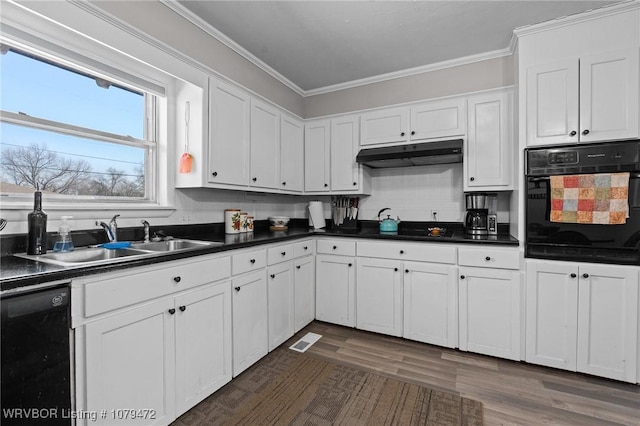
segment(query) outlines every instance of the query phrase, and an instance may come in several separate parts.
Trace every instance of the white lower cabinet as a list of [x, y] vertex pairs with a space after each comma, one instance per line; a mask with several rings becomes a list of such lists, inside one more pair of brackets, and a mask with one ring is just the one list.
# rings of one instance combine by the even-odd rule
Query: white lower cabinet
[[403, 330], [403, 262], [394, 260], [366, 258], [357, 258], [356, 285], [356, 328], [401, 337]]
[[404, 264], [404, 326], [403, 337], [409, 339], [452, 348], [458, 346], [457, 271], [456, 266], [411, 262]]
[[529, 362], [636, 383], [638, 356], [638, 273], [632, 267], [586, 264], [569, 262], [527, 261], [527, 311], [526, 334], [526, 360]]
[[316, 296], [315, 291], [315, 256], [306, 256], [294, 261], [294, 333], [299, 331], [315, 319], [315, 300]]
[[258, 360], [268, 353], [269, 342], [268, 335], [267, 288], [266, 273], [263, 269], [233, 279], [232, 283], [233, 343], [233, 376], [235, 377]]
[[269, 337], [269, 345], [268, 350], [271, 351], [284, 342], [294, 334], [294, 280], [293, 263], [289, 261], [272, 266], [268, 268], [267, 289]]
[[318, 254], [316, 261], [316, 319], [332, 323], [351, 327], [355, 327], [355, 258], [351, 256], [342, 256]]
[[[229, 281], [221, 284], [212, 285], [172, 298], [168, 298], [89, 323], [84, 327], [85, 359], [85, 406], [88, 411], [101, 412], [106, 409], [106, 418], [99, 417], [94, 424], [167, 424], [222, 386], [231, 379], [231, 306]], [[125, 409], [151, 410], [148, 418], [134, 419], [128, 416]]]
[[471, 267], [459, 267], [459, 349], [514, 360], [520, 360], [520, 286], [519, 271]]

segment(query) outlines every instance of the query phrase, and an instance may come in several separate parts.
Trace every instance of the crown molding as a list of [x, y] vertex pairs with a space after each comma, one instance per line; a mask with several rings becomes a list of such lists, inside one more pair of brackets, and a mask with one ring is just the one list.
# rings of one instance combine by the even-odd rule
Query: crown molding
[[624, 2], [603, 6], [602, 7], [571, 15], [556, 18], [548, 21], [516, 28], [514, 34], [516, 38], [563, 27], [604, 17], [636, 10], [640, 10], [640, 0], [629, 0]]

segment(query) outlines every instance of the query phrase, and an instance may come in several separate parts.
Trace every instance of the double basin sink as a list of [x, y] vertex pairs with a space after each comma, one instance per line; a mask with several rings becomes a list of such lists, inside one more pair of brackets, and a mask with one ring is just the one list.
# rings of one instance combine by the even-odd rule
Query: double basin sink
[[221, 245], [221, 242], [213, 242], [185, 239], [173, 239], [164, 241], [138, 242], [132, 242], [130, 246], [125, 248], [116, 248], [112, 249], [100, 247], [96, 247], [78, 248], [73, 251], [67, 252], [55, 252], [42, 255], [36, 255], [16, 254], [16, 256], [38, 261], [67, 267], [100, 265], [125, 260], [130, 260], [163, 254], [180, 252]]

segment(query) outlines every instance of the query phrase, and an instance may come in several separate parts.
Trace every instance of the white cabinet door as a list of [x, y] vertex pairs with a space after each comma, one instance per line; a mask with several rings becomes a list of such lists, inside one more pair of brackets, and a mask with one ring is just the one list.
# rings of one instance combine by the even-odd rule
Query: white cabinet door
[[404, 268], [404, 326], [403, 337], [412, 340], [449, 347], [457, 347], [458, 343], [457, 284], [457, 269], [453, 266], [410, 262], [406, 262]]
[[411, 107], [410, 124], [410, 140], [416, 140], [433, 138], [454, 137], [463, 137], [466, 133], [466, 99], [460, 98], [458, 99], [449, 99], [445, 100], [431, 101]]
[[576, 264], [527, 262], [526, 269], [526, 361], [532, 363], [569, 370], [576, 371], [576, 358], [578, 307], [578, 269]]
[[358, 258], [356, 277], [356, 292], [357, 296], [356, 307], [356, 328], [395, 336], [402, 337], [403, 305], [403, 285], [402, 272], [403, 266], [402, 262], [393, 260], [366, 258]]
[[638, 325], [638, 274], [631, 268], [620, 268], [608, 266], [580, 264], [579, 273], [579, 292], [577, 364], [579, 371], [624, 381], [635, 382], [636, 376]]
[[305, 138], [304, 143], [305, 149], [304, 153], [305, 159], [305, 168], [304, 172], [305, 176], [305, 191], [314, 192], [330, 190], [330, 123], [327, 119], [322, 121], [307, 123], [305, 126]]
[[577, 143], [579, 139], [578, 133], [579, 129], [578, 92], [578, 61], [576, 57], [556, 63], [533, 66], [527, 70], [527, 142], [529, 146], [536, 145], [569, 143]]
[[401, 108], [391, 108], [365, 113], [361, 115], [361, 134], [360, 145], [367, 145], [382, 144], [400, 142], [405, 142], [409, 140], [409, 108], [405, 107]]
[[210, 116], [209, 171], [209, 182], [213, 183], [239, 185], [247, 186], [249, 179], [250, 117], [250, 98], [248, 94], [232, 86], [212, 78], [210, 88], [210, 97], [211, 101]]
[[230, 281], [186, 294], [175, 299], [176, 359], [176, 416], [179, 416], [230, 381], [232, 377], [231, 296]]
[[304, 189], [304, 125], [299, 121], [285, 114], [281, 114], [280, 130], [281, 134], [280, 139], [280, 188], [287, 191], [302, 192]]
[[157, 425], [168, 425], [175, 417], [175, 382], [174, 317], [175, 311], [173, 298], [144, 306], [124, 313], [87, 324], [85, 329], [86, 333], [86, 412], [100, 412], [106, 409], [108, 414], [106, 418], [99, 416], [93, 424], [109, 425], [133, 423], [130, 418], [120, 419], [111, 416], [112, 410], [127, 409], [155, 411], [155, 419], [136, 419], [135, 424]]
[[355, 326], [355, 262], [354, 257], [325, 255], [318, 255], [316, 259], [316, 319], [336, 324], [353, 327]]
[[520, 287], [518, 271], [481, 268], [459, 267], [459, 345], [460, 349], [508, 359], [520, 360]]
[[294, 334], [294, 288], [292, 262], [290, 261], [269, 267], [267, 274], [268, 304], [269, 346], [269, 351], [273, 350]]
[[347, 117], [342, 117], [331, 120], [330, 156], [331, 160], [331, 190], [336, 191], [357, 190], [359, 185], [358, 178], [358, 165], [355, 161], [359, 138], [359, 121], [357, 116], [349, 116]]
[[511, 94], [506, 92], [473, 96], [468, 99], [468, 118], [469, 122], [467, 144], [465, 151], [464, 168], [464, 191], [470, 191], [480, 189], [509, 189], [512, 184], [511, 180], [512, 172], [511, 146], [515, 144], [511, 127]]
[[280, 187], [280, 113], [276, 108], [252, 98], [251, 103], [251, 114], [250, 121], [251, 125], [250, 164], [250, 179], [249, 184], [254, 187], [269, 188], [275, 189]]
[[315, 319], [315, 260], [314, 256], [307, 256], [294, 261], [294, 296], [295, 300], [294, 307], [294, 332], [297, 332], [310, 323]]
[[638, 48], [587, 56], [580, 58], [580, 142], [586, 142], [633, 138], [637, 138], [639, 134], [639, 81]]
[[267, 300], [267, 289], [265, 271], [262, 270], [234, 279], [232, 283], [233, 352], [233, 375], [236, 376], [268, 353], [268, 323]]

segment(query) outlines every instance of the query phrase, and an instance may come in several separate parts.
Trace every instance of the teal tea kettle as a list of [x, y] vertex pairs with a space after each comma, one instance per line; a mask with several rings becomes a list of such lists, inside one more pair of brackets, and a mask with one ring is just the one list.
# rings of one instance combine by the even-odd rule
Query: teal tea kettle
[[398, 231], [398, 224], [400, 223], [400, 219], [397, 216], [396, 219], [392, 219], [389, 213], [386, 218], [381, 218], [381, 214], [386, 211], [391, 209], [389, 208], [385, 208], [380, 210], [378, 214], [379, 226], [379, 232], [390, 233], [392, 232], [395, 233]]

